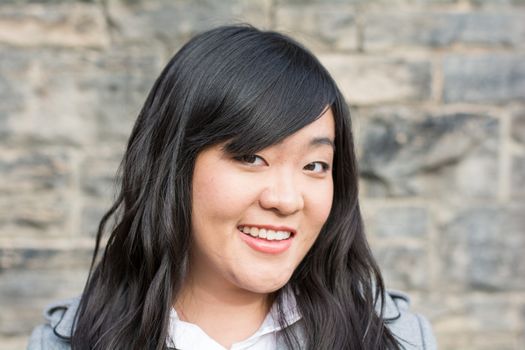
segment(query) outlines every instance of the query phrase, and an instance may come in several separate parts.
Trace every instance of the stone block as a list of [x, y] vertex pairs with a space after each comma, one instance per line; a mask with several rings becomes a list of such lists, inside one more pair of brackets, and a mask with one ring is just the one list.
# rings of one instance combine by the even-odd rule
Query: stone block
[[358, 45], [357, 38], [357, 27], [355, 15], [355, 10], [351, 7], [344, 5], [340, 6], [324, 5], [298, 6], [277, 6], [276, 11], [275, 18], [277, 30], [289, 34], [314, 51], [332, 50], [356, 50]]
[[511, 136], [514, 141], [521, 144], [525, 147], [525, 110], [522, 110], [517, 113], [513, 115], [511, 127]]
[[19, 46], [30, 47], [46, 46], [103, 48], [108, 47], [110, 40], [106, 21], [102, 7], [94, 4], [76, 2], [72, 4], [27, 4], [23, 6], [0, 6], [0, 43]]
[[428, 214], [426, 208], [416, 207], [382, 207], [376, 211], [371, 219], [372, 232], [378, 237], [405, 237], [422, 238], [426, 236], [428, 229]]
[[404, 102], [427, 100], [430, 96], [431, 86], [431, 75], [430, 62], [423, 60], [410, 60], [402, 58], [370, 56], [330, 55], [319, 54], [320, 61], [325, 65], [339, 85], [348, 102], [353, 105], [369, 105], [383, 103], [391, 101]]
[[471, 3], [476, 6], [480, 6], [485, 8], [504, 7], [511, 7], [516, 5], [519, 6], [525, 5], [525, 1], [523, 0], [471, 0]]
[[25, 105], [25, 94], [28, 85], [24, 79], [20, 79], [28, 69], [28, 63], [25, 56], [19, 53], [12, 51], [3, 50], [0, 56], [0, 99], [3, 101], [0, 105], [0, 142], [4, 142], [9, 137], [12, 132], [9, 123], [9, 118], [11, 114], [23, 110]]
[[343, 4], [348, 5], [356, 5], [371, 4], [376, 5], [378, 4], [391, 5], [389, 6], [396, 5], [394, 6], [407, 4], [411, 5], [415, 5], [438, 4], [455, 3], [459, 0], [393, 0], [395, 1], [389, 0], [276, 0], [276, 5], [307, 5], [311, 4], [322, 5]]
[[459, 44], [469, 46], [522, 46], [525, 42], [525, 12], [520, 11], [460, 12], [426, 11], [405, 11], [388, 12], [384, 11], [366, 14], [364, 18], [364, 49], [368, 50], [397, 48], [401, 46], [414, 46], [441, 47]]
[[435, 331], [444, 334], [454, 335], [465, 334], [482, 334], [486, 332], [516, 332], [520, 330], [520, 311], [525, 305], [523, 300], [507, 293], [474, 293], [470, 292], [462, 293], [444, 293], [441, 291], [434, 291], [436, 292], [425, 296], [424, 299], [427, 304], [432, 310], [430, 313], [435, 321], [434, 326]]
[[326, 6], [335, 5], [339, 5], [356, 4], [361, 3], [367, 0], [276, 0], [276, 6], [283, 6], [294, 5], [299, 6], [310, 5], [314, 4], [315, 5], [328, 5]]
[[[84, 236], [96, 237], [101, 219], [111, 207], [112, 203], [107, 203], [106, 207], [100, 204], [89, 204], [85, 206], [82, 210], [81, 217], [81, 230], [80, 234]], [[109, 238], [109, 233], [112, 228], [113, 221], [115, 220], [111, 219], [107, 222], [105, 229], [105, 234]]]
[[[22, 94], [19, 88], [17, 90], [17, 85], [13, 84], [6, 76], [2, 75], [0, 77], [0, 96], [4, 102], [0, 107], [0, 112], [3, 117], [2, 118], [5, 123], [6, 117], [4, 116], [7, 112], [19, 110], [22, 108]], [[0, 69], [3, 73], [6, 69], [12, 69], [12, 65], [5, 65], [0, 58]]]
[[0, 347], [4, 350], [13, 350], [26, 349], [26, 348], [28, 344], [28, 339], [29, 335], [28, 334], [24, 334], [21, 336], [14, 336], [8, 337], [0, 336]]
[[[42, 50], [37, 51], [29, 50], [11, 52], [0, 58], [0, 70], [9, 87], [5, 97], [16, 96], [22, 106], [4, 111], [0, 125], [11, 142], [22, 142], [62, 144], [82, 146], [101, 139], [127, 139], [146, 96], [160, 70], [161, 58], [159, 52], [147, 50], [142, 46], [125, 48], [116, 46], [111, 50], [104, 52], [86, 52], [82, 53], [70, 51]], [[11, 70], [11, 59], [20, 61], [18, 70]]]
[[383, 245], [377, 244], [372, 247], [374, 255], [380, 267], [383, 277], [388, 288], [402, 290], [427, 289], [429, 285], [428, 271], [429, 269], [427, 255], [426, 251], [422, 248], [418, 247], [413, 247], [409, 245], [392, 245], [394, 244]]
[[511, 179], [511, 196], [514, 198], [525, 198], [525, 156], [516, 156], [512, 158]]
[[[523, 300], [518, 294], [498, 293], [484, 293], [468, 291], [464, 293], [452, 293], [445, 287], [442, 292], [433, 288], [433, 293], [423, 296], [424, 302], [429, 309], [426, 315], [430, 315], [434, 331], [436, 335], [440, 349], [518, 349], [510, 346], [516, 344], [517, 334], [520, 330], [521, 324], [519, 313], [524, 304]], [[482, 344], [478, 339], [484, 339], [486, 344]]]
[[60, 195], [46, 194], [41, 194], [32, 196], [4, 196], [0, 198], [0, 231], [3, 237], [32, 237], [36, 236], [40, 237], [44, 236], [71, 235], [71, 232], [67, 231], [68, 222], [72, 213], [71, 200]]
[[[82, 163], [81, 168], [80, 184], [84, 195], [83, 206], [81, 212], [80, 234], [84, 236], [88, 236], [95, 237], [98, 230], [98, 226], [103, 216], [109, 209], [118, 195], [121, 179], [118, 175], [117, 172], [122, 156], [122, 154], [116, 152], [113, 146], [106, 149], [99, 149], [86, 157]], [[111, 219], [109, 224], [114, 223]]]
[[162, 63], [161, 55], [155, 47], [143, 46], [124, 47], [116, 46], [113, 50], [98, 56], [92, 62], [96, 70], [95, 74], [84, 77], [78, 82], [82, 89], [93, 93], [96, 104], [90, 107], [91, 114], [96, 120], [97, 125], [96, 134], [99, 142], [119, 142], [117, 149], [123, 150], [124, 144], [131, 132], [134, 123], [148, 94], [156, 78], [160, 74]]
[[[94, 132], [94, 119], [91, 112], [93, 106], [97, 105], [93, 92], [83, 90], [78, 88], [79, 78], [84, 74], [88, 76], [93, 73], [93, 69], [84, 61], [88, 60], [89, 54], [80, 54], [68, 51], [49, 49], [26, 49], [8, 51], [0, 57], [0, 72], [8, 84], [13, 94], [16, 90], [19, 107], [4, 111], [6, 120], [4, 133], [9, 137], [7, 141], [20, 143], [55, 144], [59, 143], [74, 145], [82, 144], [91, 139]], [[17, 60], [16, 70], [11, 70], [11, 60]]]
[[70, 153], [60, 148], [6, 148], [0, 154], [0, 176], [3, 180], [0, 190], [0, 231], [7, 236], [15, 236], [19, 237], [45, 234], [54, 235], [66, 228], [72, 212], [71, 198], [69, 196], [73, 187], [75, 170], [73, 157]]
[[100, 154], [87, 156], [82, 162], [80, 180], [83, 192], [89, 196], [109, 200], [114, 198], [118, 190], [118, 182], [117, 171], [123, 154], [116, 154], [108, 155]]
[[33, 270], [15, 269], [0, 272], [0, 307], [2, 311], [0, 315], [0, 336], [13, 336], [21, 334], [29, 334], [36, 325], [43, 323], [42, 313], [44, 306], [54, 301], [74, 297], [80, 295], [83, 289], [87, 276], [88, 269], [55, 269], [51, 270], [37, 269]]
[[418, 196], [432, 198], [440, 197], [453, 198], [493, 198], [497, 196], [499, 125], [498, 121], [490, 116], [457, 111], [444, 114], [399, 108], [380, 108], [360, 113], [365, 116], [362, 129], [362, 133], [359, 137], [361, 154], [360, 159], [360, 172], [364, 185], [364, 193], [368, 196], [376, 197], [393, 196]]
[[496, 103], [514, 100], [525, 100], [525, 56], [518, 53], [488, 53], [484, 54], [476, 54], [462, 55], [456, 54], [446, 56], [443, 62], [443, 70], [444, 88], [443, 95], [445, 102], [465, 102]]
[[60, 249], [56, 248], [4, 248], [0, 249], [0, 273], [12, 270], [57, 269], [71, 268], [78, 269], [85, 269], [89, 268], [91, 261], [93, 249], [89, 248], [65, 248]]
[[458, 210], [456, 217], [440, 226], [440, 235], [439, 252], [441, 257], [442, 267], [441, 275], [443, 279], [443, 283], [449, 290], [453, 289], [464, 290], [470, 289], [492, 291], [519, 291], [525, 289], [525, 261], [522, 256], [525, 249], [525, 236], [522, 231], [525, 226], [525, 206], [517, 204], [513, 204], [505, 207], [492, 206], [468, 208], [463, 210]]
[[73, 173], [73, 168], [71, 156], [69, 153], [63, 150], [43, 149], [25, 149], [9, 148], [5, 147], [0, 154], [0, 175], [3, 180], [0, 184], [0, 193], [6, 195], [19, 195], [53, 191], [62, 192], [66, 191], [71, 188]]
[[237, 23], [246, 22], [258, 27], [270, 28], [271, 8], [271, 0], [257, 0], [253, 1], [235, 0], [219, 1], [205, 0], [196, 2], [189, 0], [174, 1], [168, 0], [140, 1], [131, 1], [109, 0], [108, 5], [108, 15], [116, 30], [113, 34], [113, 39], [117, 42], [149, 42], [153, 39], [162, 42], [171, 50], [179, 47], [190, 38], [198, 33], [211, 28], [229, 23]]
[[54, 4], [73, 3], [100, 3], [103, 1], [101, 0], [2, 0], [2, 5], [9, 5], [36, 4], [43, 4], [50, 5]]
[[502, 350], [513, 350], [522, 349], [517, 344], [517, 337], [515, 333], [507, 332], [486, 332], [482, 333], [467, 333], [441, 334], [438, 338], [439, 349], [444, 350], [455, 350], [459, 349], [464, 350], [491, 350], [495, 349]]

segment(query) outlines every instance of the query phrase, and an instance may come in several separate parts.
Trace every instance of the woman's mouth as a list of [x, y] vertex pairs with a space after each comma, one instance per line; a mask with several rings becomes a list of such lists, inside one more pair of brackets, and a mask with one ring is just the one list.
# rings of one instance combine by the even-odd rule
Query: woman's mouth
[[255, 227], [247, 226], [239, 226], [238, 229], [242, 240], [253, 249], [260, 252], [271, 254], [276, 254], [284, 252], [291, 246], [294, 235], [292, 231], [276, 230]]
[[245, 226], [240, 226], [239, 229], [243, 233], [251, 235], [253, 237], [269, 240], [269, 241], [276, 240], [282, 240], [290, 238], [292, 236], [292, 232], [288, 231], [274, 230], [262, 228], [253, 227]]

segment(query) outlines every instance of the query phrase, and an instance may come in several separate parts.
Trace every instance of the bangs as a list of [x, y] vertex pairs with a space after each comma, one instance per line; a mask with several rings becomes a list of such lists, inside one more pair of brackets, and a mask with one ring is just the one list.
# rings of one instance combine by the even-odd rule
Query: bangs
[[199, 83], [201, 96], [205, 96], [204, 107], [199, 112], [189, 127], [190, 133], [187, 138], [197, 149], [224, 142], [224, 151], [233, 155], [240, 155], [254, 153], [279, 142], [319, 118], [337, 99], [337, 87], [328, 72], [310, 52], [291, 39], [275, 32], [250, 31], [246, 33], [234, 33], [222, 44], [218, 43], [213, 51], [207, 51], [207, 57], [201, 60], [202, 69], [213, 74], [204, 74], [207, 78]]
[[319, 72], [314, 72], [295, 66], [290, 66], [283, 73], [276, 74], [274, 83], [265, 90], [250, 106], [235, 113], [240, 122], [238, 130], [225, 145], [224, 150], [229, 153], [236, 155], [254, 153], [279, 142], [319, 118], [333, 103], [335, 99], [335, 94], [330, 85]]

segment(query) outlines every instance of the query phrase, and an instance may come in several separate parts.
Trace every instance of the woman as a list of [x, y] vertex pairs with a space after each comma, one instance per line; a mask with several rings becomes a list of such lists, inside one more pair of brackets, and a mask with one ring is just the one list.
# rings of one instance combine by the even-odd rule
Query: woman
[[[358, 201], [358, 177], [349, 114], [346, 104], [332, 77], [310, 52], [283, 34], [258, 30], [250, 26], [227, 26], [210, 30], [190, 40], [169, 62], [153, 86], [132, 131], [122, 165], [122, 185], [118, 199], [101, 221], [91, 272], [81, 298], [52, 305], [47, 312], [49, 323], [34, 330], [29, 348], [122, 349], [421, 349], [436, 347], [427, 320], [407, 311], [408, 300], [404, 295], [385, 291], [379, 271], [366, 242]], [[100, 261], [95, 258], [108, 218], [117, 218]]]

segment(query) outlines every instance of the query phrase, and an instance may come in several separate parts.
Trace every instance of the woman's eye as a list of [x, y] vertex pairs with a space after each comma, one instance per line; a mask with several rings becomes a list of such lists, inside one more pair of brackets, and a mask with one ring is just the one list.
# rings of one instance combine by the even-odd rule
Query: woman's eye
[[236, 157], [233, 158], [240, 162], [252, 165], [263, 165], [266, 163], [265, 162], [260, 156], [254, 155], [245, 155]]
[[323, 162], [313, 162], [308, 164], [303, 168], [306, 170], [311, 171], [317, 173], [322, 173], [327, 172], [330, 168], [330, 167], [327, 163]]

